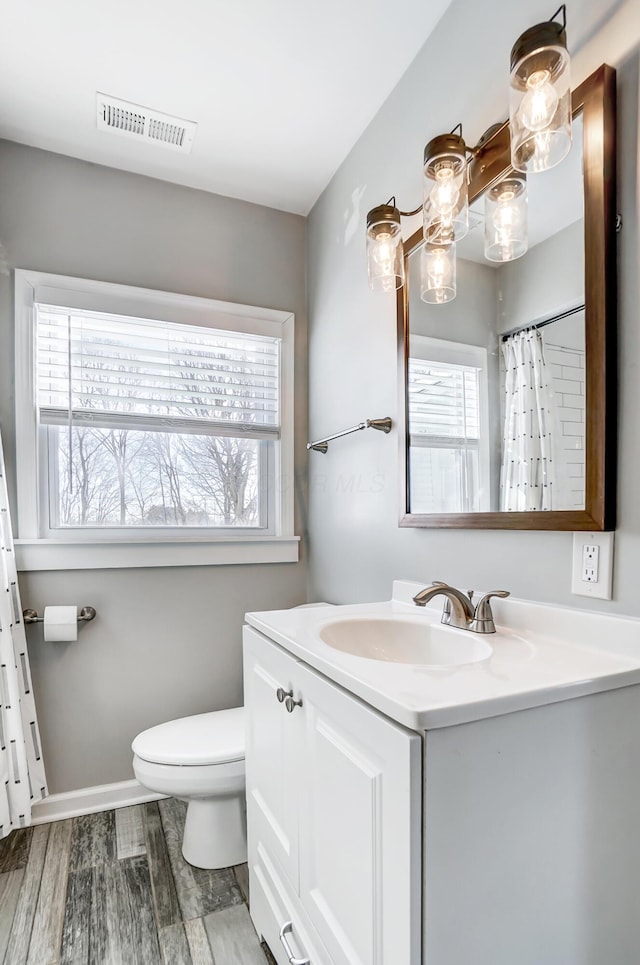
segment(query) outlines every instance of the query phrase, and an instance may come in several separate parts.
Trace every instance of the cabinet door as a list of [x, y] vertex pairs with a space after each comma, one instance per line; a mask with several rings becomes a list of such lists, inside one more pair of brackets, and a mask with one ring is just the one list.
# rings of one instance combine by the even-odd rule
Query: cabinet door
[[278, 878], [278, 874], [263, 846], [259, 842], [251, 869], [251, 915], [258, 932], [267, 943], [278, 965], [289, 965], [290, 960], [281, 937], [281, 930], [285, 928], [285, 939], [292, 956], [310, 965], [332, 965], [329, 956], [311, 927], [297, 897], [292, 894], [290, 889]]
[[247, 712], [246, 781], [249, 855], [261, 841], [267, 852], [278, 864], [297, 892], [298, 885], [298, 791], [299, 777], [296, 764], [299, 754], [300, 728], [296, 727], [285, 707], [277, 698], [278, 688], [286, 691], [297, 690], [294, 681], [299, 665], [292, 657], [251, 628], [245, 626], [243, 631], [244, 649], [244, 689]]
[[415, 965], [420, 962], [421, 828], [421, 738], [387, 719], [303, 665], [299, 667], [299, 682], [304, 706], [293, 713], [304, 727], [304, 748], [298, 776], [300, 791], [300, 894], [303, 906], [335, 965]]

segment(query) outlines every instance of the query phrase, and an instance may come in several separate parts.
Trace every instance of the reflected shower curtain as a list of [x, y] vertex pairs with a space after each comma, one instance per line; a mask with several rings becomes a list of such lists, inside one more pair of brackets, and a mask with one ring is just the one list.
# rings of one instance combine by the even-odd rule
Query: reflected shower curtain
[[4, 458], [0, 439], [0, 729], [0, 838], [6, 837], [12, 830], [31, 824], [31, 806], [47, 794], [46, 781], [31, 681], [29, 662], [17, 578], [6, 485]]
[[504, 511], [521, 511], [550, 510], [557, 507], [560, 493], [555, 493], [556, 474], [553, 457], [553, 431], [555, 427], [552, 403], [551, 376], [545, 362], [542, 333], [538, 330], [528, 330], [513, 335], [502, 343], [506, 394], [500, 508]]

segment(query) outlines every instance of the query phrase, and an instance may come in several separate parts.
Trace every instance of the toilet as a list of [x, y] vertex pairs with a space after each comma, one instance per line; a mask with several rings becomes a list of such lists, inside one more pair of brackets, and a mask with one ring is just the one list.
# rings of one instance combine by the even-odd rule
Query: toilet
[[132, 743], [134, 772], [138, 782], [151, 791], [178, 798], [188, 803], [182, 848], [183, 855], [190, 864], [206, 869], [218, 869], [247, 862], [245, 794], [245, 724], [244, 707], [196, 715], [166, 722], [141, 732]]

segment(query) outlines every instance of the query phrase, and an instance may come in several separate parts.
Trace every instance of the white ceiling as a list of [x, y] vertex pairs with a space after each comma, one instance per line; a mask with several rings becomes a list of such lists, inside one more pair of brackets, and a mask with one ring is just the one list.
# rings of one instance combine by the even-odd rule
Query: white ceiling
[[[451, 0], [396, 0], [392, 6], [382, 0], [179, 0], [111, 0], [103, 4], [82, 0], [3, 0], [0, 45], [0, 137], [119, 168], [305, 215], [417, 53]], [[96, 90], [199, 123], [192, 152], [189, 157], [96, 129]], [[380, 69], [374, 50], [384, 53]]]

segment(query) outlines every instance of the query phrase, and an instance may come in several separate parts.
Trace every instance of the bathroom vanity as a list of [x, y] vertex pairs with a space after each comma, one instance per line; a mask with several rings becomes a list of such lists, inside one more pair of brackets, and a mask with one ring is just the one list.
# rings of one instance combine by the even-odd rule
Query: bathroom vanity
[[496, 634], [477, 634], [440, 626], [441, 600], [419, 611], [410, 601], [421, 585], [397, 582], [391, 602], [247, 614], [244, 636], [245, 700], [248, 716], [246, 763], [251, 915], [280, 965], [603, 965], [630, 965], [640, 960], [640, 835], [636, 832], [640, 789], [640, 621], [510, 600], [495, 602]]

